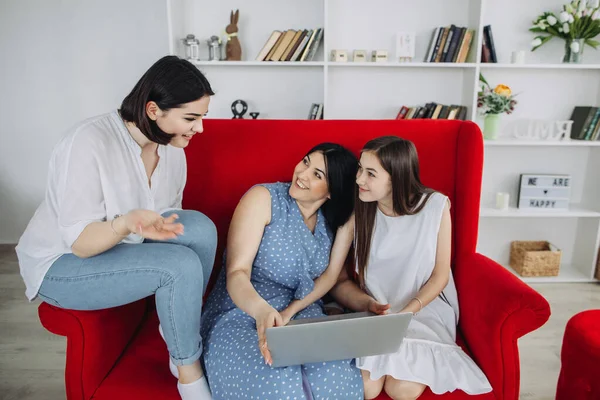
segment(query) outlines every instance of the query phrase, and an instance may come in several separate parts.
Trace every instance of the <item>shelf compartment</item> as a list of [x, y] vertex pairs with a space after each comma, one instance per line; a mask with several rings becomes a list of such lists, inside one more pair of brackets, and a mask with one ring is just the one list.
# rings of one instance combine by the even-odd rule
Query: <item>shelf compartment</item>
[[480, 211], [480, 217], [489, 218], [570, 218], [600, 218], [600, 212], [584, 208], [577, 205], [572, 205], [569, 210], [549, 210], [521, 209], [512, 207], [507, 210], [500, 210], [489, 207], [483, 207]]

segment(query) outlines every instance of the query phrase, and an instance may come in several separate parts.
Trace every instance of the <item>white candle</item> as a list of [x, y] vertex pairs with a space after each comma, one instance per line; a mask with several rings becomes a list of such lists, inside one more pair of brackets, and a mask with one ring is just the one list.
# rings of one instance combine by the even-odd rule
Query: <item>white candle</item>
[[525, 61], [525, 51], [513, 51], [512, 53], [511, 62], [514, 64], [523, 64]]
[[510, 196], [509, 193], [502, 192], [498, 192], [496, 195], [496, 208], [500, 210], [507, 210], [509, 207], [509, 200]]

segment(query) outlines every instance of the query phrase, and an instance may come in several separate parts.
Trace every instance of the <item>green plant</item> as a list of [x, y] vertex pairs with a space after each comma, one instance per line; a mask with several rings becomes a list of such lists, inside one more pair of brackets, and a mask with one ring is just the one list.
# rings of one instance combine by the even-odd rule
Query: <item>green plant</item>
[[477, 105], [479, 113], [484, 115], [491, 114], [500, 114], [504, 113], [511, 114], [514, 110], [514, 108], [517, 103], [510, 87], [503, 84], [498, 84], [493, 90], [481, 73], [479, 76], [480, 85], [480, 89], [478, 93], [478, 101]]
[[[563, 9], [558, 16], [552, 12], [545, 12], [539, 16], [533, 22], [533, 26], [528, 30], [538, 34], [532, 42], [532, 47], [531, 51], [534, 51], [554, 37], [560, 38], [570, 42], [576, 39], [585, 39], [584, 43], [596, 49], [600, 43], [592, 39], [600, 34], [600, 9], [596, 0], [594, 6], [588, 7], [586, 0], [573, 0], [570, 3], [563, 5]], [[578, 47], [579, 43], [574, 42], [570, 45]], [[572, 49], [575, 53], [579, 52], [580, 48]]]

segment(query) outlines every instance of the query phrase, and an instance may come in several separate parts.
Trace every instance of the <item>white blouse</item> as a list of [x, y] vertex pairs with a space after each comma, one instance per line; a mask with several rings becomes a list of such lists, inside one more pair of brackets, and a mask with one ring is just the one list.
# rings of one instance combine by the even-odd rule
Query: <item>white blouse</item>
[[[54, 147], [49, 164], [46, 195], [20, 239], [16, 249], [21, 273], [26, 286], [26, 295], [30, 301], [36, 297], [45, 275], [53, 263], [63, 254], [72, 253], [71, 247], [87, 225], [93, 222], [111, 220], [116, 214], [124, 214], [133, 209], [139, 208], [153, 210], [160, 213], [181, 208], [183, 191], [186, 181], [186, 162], [184, 149], [158, 145], [159, 161], [151, 177], [151, 187], [148, 183], [148, 178], [141, 157], [141, 148], [130, 134], [116, 110], [110, 113], [87, 119], [76, 126]], [[136, 234], [130, 234], [121, 243], [141, 243], [144, 239]]]

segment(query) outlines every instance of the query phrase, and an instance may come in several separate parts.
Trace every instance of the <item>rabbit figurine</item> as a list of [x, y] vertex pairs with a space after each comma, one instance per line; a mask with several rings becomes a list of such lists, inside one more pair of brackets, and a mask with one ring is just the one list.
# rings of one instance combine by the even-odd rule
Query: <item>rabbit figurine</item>
[[226, 61], [240, 61], [242, 53], [241, 46], [240, 42], [237, 36], [238, 32], [239, 10], [236, 10], [235, 13], [231, 10], [230, 19], [230, 24], [226, 27], [225, 31], [227, 35], [226, 52]]

